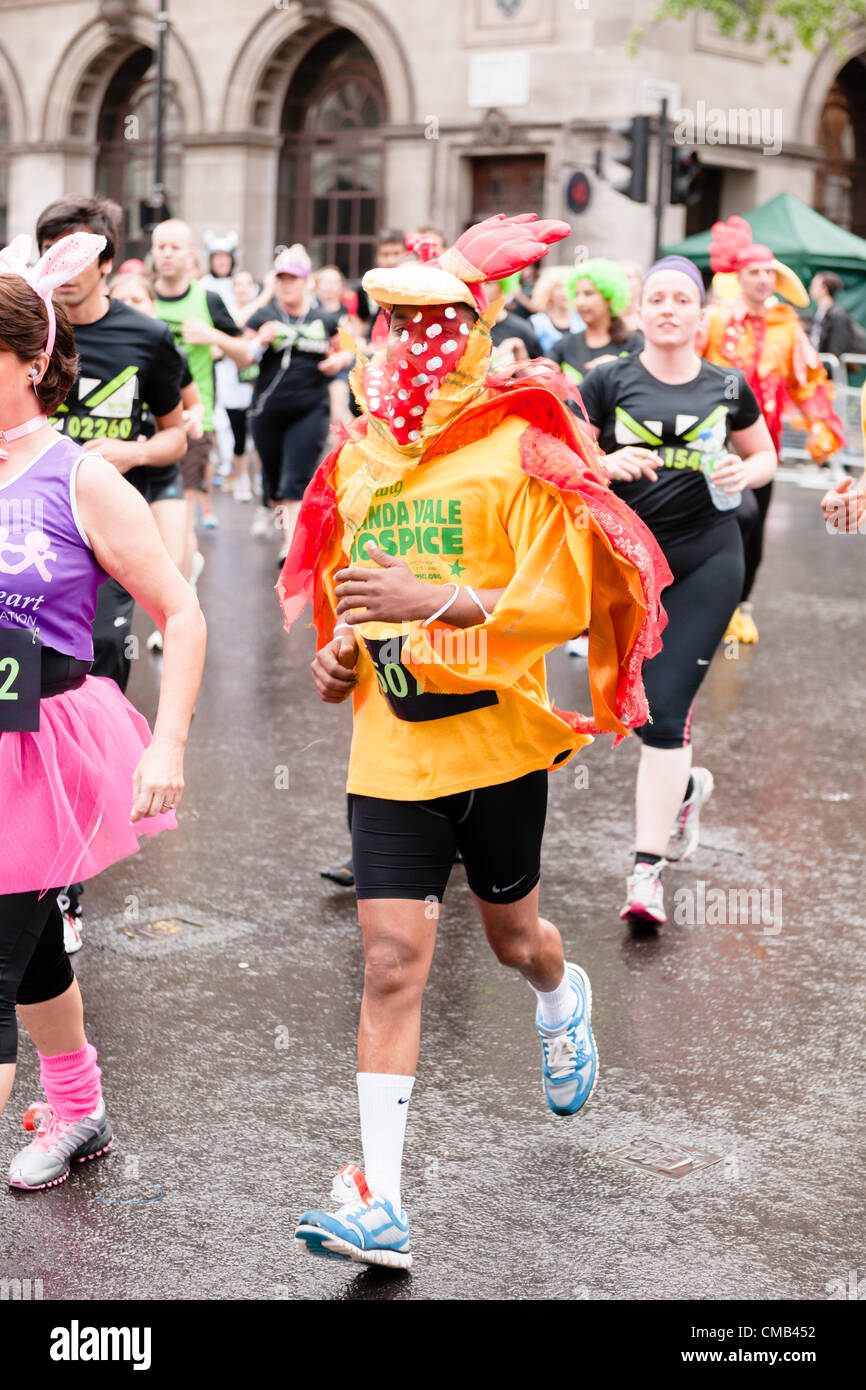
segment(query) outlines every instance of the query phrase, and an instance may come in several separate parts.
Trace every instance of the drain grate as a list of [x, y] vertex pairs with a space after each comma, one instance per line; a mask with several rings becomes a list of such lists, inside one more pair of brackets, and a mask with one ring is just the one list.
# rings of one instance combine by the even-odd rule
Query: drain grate
[[653, 1174], [671, 1178], [680, 1178], [723, 1161], [723, 1156], [710, 1152], [645, 1138], [607, 1153], [604, 1158], [626, 1162]]
[[208, 924], [180, 917], [166, 919], [160, 919], [150, 922], [127, 922], [116, 928], [117, 932], [130, 938], [157, 941], [163, 940], [182, 933], [187, 926], [196, 929], [206, 929]]

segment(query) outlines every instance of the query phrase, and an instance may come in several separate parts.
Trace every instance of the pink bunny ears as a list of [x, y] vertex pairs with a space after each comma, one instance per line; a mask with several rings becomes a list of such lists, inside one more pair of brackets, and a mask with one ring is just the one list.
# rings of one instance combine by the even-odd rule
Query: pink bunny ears
[[77, 231], [56, 241], [32, 267], [26, 263], [31, 251], [31, 239], [25, 235], [17, 236], [0, 254], [0, 273], [15, 274], [23, 277], [44, 303], [48, 318], [48, 334], [45, 350], [49, 357], [53, 350], [56, 332], [56, 322], [51, 293], [55, 288], [73, 279], [102, 252], [107, 243], [104, 237]]

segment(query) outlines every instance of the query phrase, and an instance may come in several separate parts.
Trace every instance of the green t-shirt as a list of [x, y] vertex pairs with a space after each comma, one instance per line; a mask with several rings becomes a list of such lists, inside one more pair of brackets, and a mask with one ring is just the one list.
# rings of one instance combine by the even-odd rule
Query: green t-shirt
[[156, 301], [156, 315], [169, 326], [176, 342], [185, 353], [193, 380], [198, 387], [204, 407], [203, 429], [212, 430], [215, 393], [214, 362], [210, 345], [183, 343], [181, 333], [182, 324], [189, 318], [198, 318], [230, 336], [240, 336], [242, 331], [235, 323], [220, 296], [213, 291], [209, 291], [197, 281], [192, 281], [184, 295], [168, 298], [158, 297]]

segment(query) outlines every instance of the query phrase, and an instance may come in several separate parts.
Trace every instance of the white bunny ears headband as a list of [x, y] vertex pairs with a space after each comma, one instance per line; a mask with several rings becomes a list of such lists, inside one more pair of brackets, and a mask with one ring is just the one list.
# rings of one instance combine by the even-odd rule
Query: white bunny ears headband
[[56, 319], [51, 295], [55, 288], [74, 278], [101, 253], [107, 243], [104, 237], [78, 231], [56, 241], [33, 266], [27, 264], [31, 249], [31, 239], [25, 235], [17, 236], [0, 254], [0, 274], [15, 274], [23, 277], [44, 303], [48, 318], [48, 337], [44, 351], [50, 356], [54, 346], [56, 331]]
[[203, 243], [206, 251], [210, 254], [221, 251], [234, 255], [239, 252], [237, 232], [229, 233], [223, 236], [219, 236], [209, 229], [203, 236]]

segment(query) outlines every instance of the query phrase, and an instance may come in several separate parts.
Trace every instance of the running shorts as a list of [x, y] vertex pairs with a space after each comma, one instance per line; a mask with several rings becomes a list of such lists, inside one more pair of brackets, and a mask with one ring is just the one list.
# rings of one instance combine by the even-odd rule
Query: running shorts
[[183, 500], [183, 490], [179, 465], [175, 464], [155, 466], [138, 466], [127, 473], [125, 477], [144, 497], [148, 504], [164, 500]]
[[187, 450], [180, 463], [184, 491], [203, 491], [211, 451], [215, 437], [213, 431], [205, 431], [200, 439], [189, 440]]
[[481, 901], [507, 904], [524, 898], [539, 882], [541, 845], [547, 806], [547, 770], [538, 770], [506, 783], [413, 803], [352, 794], [352, 859], [357, 897], [442, 901], [457, 848], [461, 851], [470, 888]]

